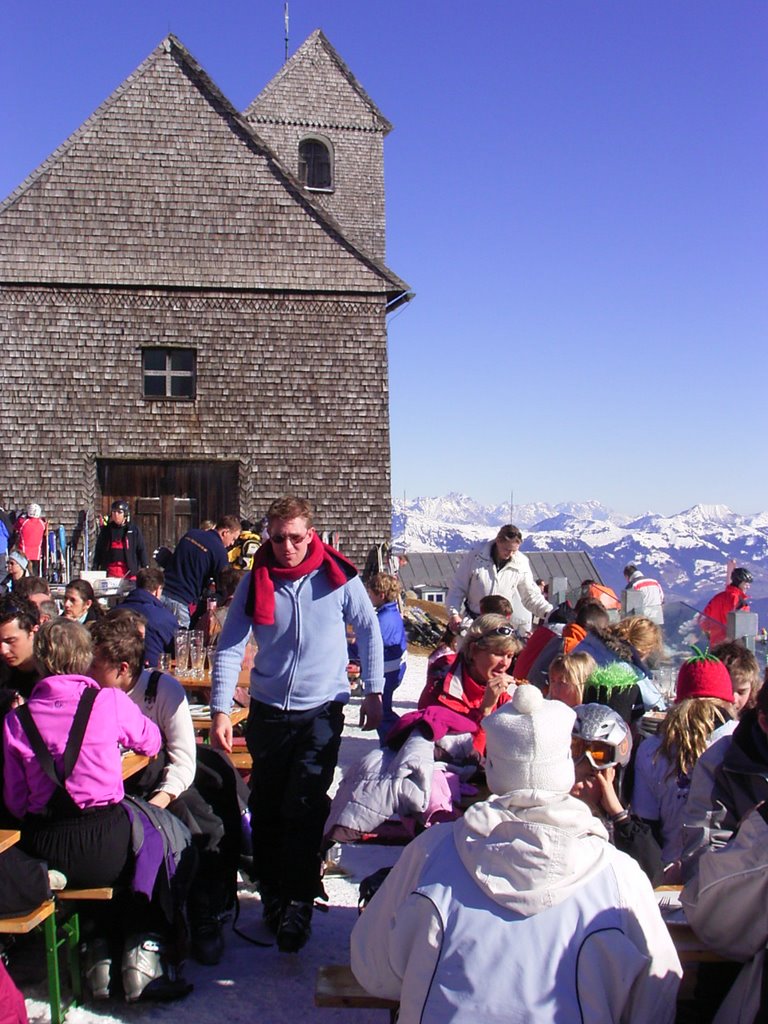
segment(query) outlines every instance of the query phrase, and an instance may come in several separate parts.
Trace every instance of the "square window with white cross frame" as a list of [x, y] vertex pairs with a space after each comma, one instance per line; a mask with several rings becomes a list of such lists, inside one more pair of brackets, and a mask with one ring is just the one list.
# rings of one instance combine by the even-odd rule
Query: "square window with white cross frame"
[[142, 349], [143, 397], [152, 400], [194, 400], [196, 392], [196, 350], [192, 348], [163, 348], [150, 347]]

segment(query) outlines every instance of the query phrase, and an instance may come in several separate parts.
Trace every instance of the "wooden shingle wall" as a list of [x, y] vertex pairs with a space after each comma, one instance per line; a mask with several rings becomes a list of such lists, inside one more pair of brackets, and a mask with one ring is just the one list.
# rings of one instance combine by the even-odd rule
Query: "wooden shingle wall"
[[[390, 492], [386, 352], [381, 299], [262, 298], [251, 295], [140, 292], [111, 289], [84, 290], [1, 287], [0, 326], [6, 353], [5, 389], [0, 404], [0, 430], [7, 439], [1, 496], [11, 508], [38, 500], [49, 519], [73, 527], [78, 509], [93, 506], [96, 458], [240, 460], [241, 509], [219, 509], [259, 519], [272, 499], [288, 491], [307, 495], [318, 507], [318, 527], [340, 530], [343, 548], [355, 559], [362, 559], [370, 544], [390, 534]], [[142, 399], [140, 345], [193, 344], [198, 350], [197, 399], [193, 402], [154, 402]]]
[[192, 78], [177, 54], [160, 47], [37, 173], [33, 180], [6, 200], [0, 214], [0, 280], [99, 284], [372, 291], [385, 291], [383, 279], [340, 243], [278, 172], [270, 155], [237, 130], [237, 125]]

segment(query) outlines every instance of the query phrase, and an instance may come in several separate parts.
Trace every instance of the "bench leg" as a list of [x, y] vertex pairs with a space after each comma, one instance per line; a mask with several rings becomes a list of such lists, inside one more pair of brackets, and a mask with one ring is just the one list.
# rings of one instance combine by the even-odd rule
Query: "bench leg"
[[80, 954], [80, 940], [79, 915], [76, 911], [63, 923], [62, 928], [66, 950], [67, 961], [74, 1005], [80, 1005], [82, 1001], [82, 974]]
[[61, 1002], [61, 992], [58, 959], [58, 944], [57, 940], [55, 914], [51, 914], [43, 923], [46, 955], [49, 1001], [51, 1013], [51, 1024], [62, 1024], [64, 1018]]

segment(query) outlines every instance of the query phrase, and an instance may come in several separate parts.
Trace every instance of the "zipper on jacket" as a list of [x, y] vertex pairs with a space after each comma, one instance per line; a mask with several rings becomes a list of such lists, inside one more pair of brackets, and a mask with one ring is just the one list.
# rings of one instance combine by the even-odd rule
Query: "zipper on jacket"
[[305, 584], [312, 574], [312, 573], [302, 577], [296, 590], [291, 590], [291, 598], [294, 604], [294, 616], [296, 625], [295, 638], [295, 654], [289, 677], [286, 693], [282, 710], [286, 711], [289, 710], [289, 705], [296, 673], [300, 653], [301, 629], [301, 625], [300, 604], [299, 600], [301, 591]]

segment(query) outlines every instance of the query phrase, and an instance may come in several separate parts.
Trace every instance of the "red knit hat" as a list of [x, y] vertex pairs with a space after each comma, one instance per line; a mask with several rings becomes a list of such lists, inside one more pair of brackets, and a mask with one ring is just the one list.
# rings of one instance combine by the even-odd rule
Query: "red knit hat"
[[687, 698], [717, 698], [731, 703], [734, 697], [732, 681], [726, 666], [719, 660], [710, 655], [701, 655], [684, 662], [680, 667], [677, 680], [676, 697], [677, 703]]

